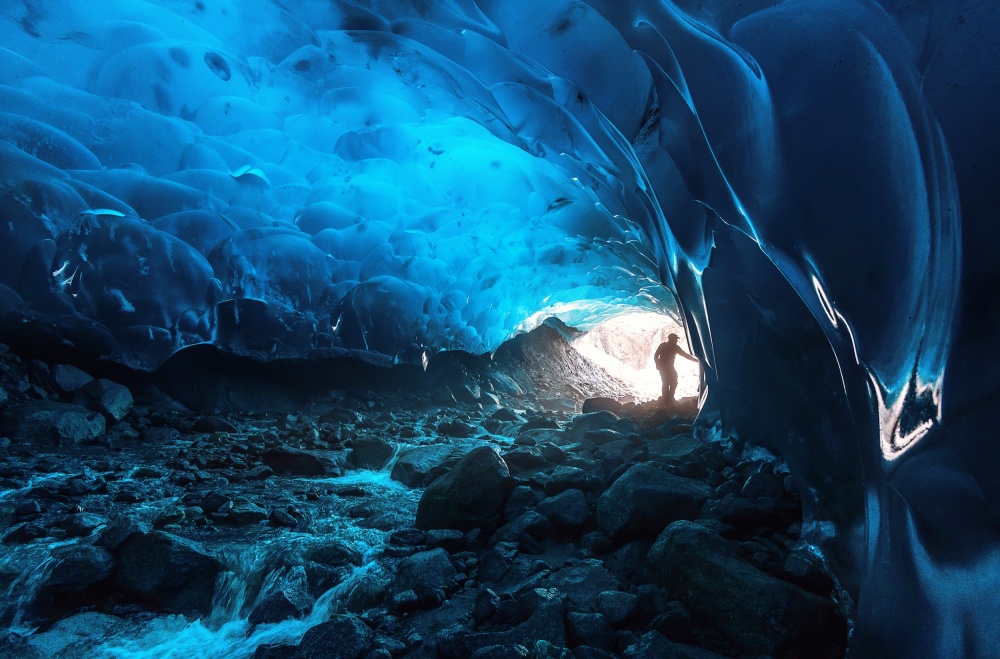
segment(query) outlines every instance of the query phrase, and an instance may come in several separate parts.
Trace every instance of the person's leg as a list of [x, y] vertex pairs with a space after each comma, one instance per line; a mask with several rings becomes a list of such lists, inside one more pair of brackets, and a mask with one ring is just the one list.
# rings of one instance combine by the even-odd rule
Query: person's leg
[[675, 400], [675, 393], [678, 379], [676, 371], [670, 370], [668, 371], [664, 371], [664, 397], [668, 402]]
[[661, 370], [659, 372], [661, 379], [661, 398], [664, 400], [668, 400], [668, 396], [672, 393], [669, 384], [668, 377], [666, 371]]

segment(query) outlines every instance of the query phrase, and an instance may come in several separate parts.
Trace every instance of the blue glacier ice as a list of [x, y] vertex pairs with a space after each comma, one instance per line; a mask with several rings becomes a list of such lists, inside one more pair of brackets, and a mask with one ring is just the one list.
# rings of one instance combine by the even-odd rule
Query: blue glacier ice
[[806, 493], [803, 541], [820, 548], [856, 603], [855, 656], [968, 656], [992, 654], [1000, 641], [999, 445], [993, 413], [1000, 398], [1000, 262], [996, 258], [1000, 126], [993, 115], [1000, 96], [1000, 9], [972, 0], [613, 0], [530, 2], [526, 0], [202, 0], [19, 0], [0, 8], [0, 335], [9, 341], [30, 338], [149, 371], [186, 346], [207, 344], [260, 359], [352, 354], [383, 363], [418, 363], [425, 355], [454, 348], [484, 354], [551, 315], [584, 329], [631, 308], [679, 316], [706, 369], [701, 428], [782, 453]]

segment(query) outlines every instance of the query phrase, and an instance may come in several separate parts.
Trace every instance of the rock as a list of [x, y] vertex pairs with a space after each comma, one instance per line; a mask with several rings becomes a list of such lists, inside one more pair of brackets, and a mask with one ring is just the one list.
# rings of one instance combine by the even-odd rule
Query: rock
[[[41, 592], [48, 597], [55, 597], [68, 593], [78, 593], [111, 577], [114, 568], [115, 560], [111, 553], [103, 547], [79, 544], [57, 547], [51, 554], [53, 562], [41, 586]], [[52, 610], [51, 605], [48, 610]]]
[[532, 655], [524, 645], [496, 645], [484, 647], [477, 650], [471, 655], [470, 659], [528, 659]]
[[587, 492], [600, 492], [604, 486], [604, 482], [602, 478], [588, 470], [572, 466], [558, 466], [546, 477], [539, 477], [545, 492], [549, 497], [570, 489], [577, 489]]
[[574, 418], [566, 430], [567, 441], [576, 442], [582, 441], [587, 432], [602, 430], [613, 430], [624, 436], [638, 433], [638, 427], [632, 420], [625, 418], [620, 418], [611, 412], [607, 411], [599, 411], [587, 414], [582, 414]]
[[566, 621], [570, 645], [584, 645], [604, 649], [611, 649], [615, 641], [615, 633], [608, 621], [599, 613], [587, 613], [569, 612]]
[[316, 456], [310, 453], [285, 446], [277, 447], [263, 452], [262, 459], [265, 465], [273, 469], [276, 473], [306, 476], [318, 476], [325, 475], [327, 471], [322, 461]]
[[296, 659], [362, 659], [374, 642], [375, 638], [374, 632], [356, 615], [334, 614], [329, 620], [307, 630], [298, 647]]
[[39, 538], [45, 537], [47, 534], [45, 527], [33, 522], [28, 522], [15, 527], [3, 537], [4, 544], [25, 544]]
[[271, 525], [275, 527], [288, 528], [293, 528], [297, 526], [300, 521], [286, 511], [277, 508], [271, 510], [268, 516], [268, 520]]
[[555, 420], [548, 418], [539, 416], [531, 417], [531, 418], [520, 427], [519, 432], [524, 433], [531, 430], [538, 429], [559, 429], [559, 425]]
[[192, 542], [162, 531], [155, 531], [147, 534], [134, 535], [123, 543], [119, 550], [119, 564], [114, 576], [114, 583], [117, 588], [164, 611], [181, 613], [189, 611], [197, 611], [205, 615], [209, 613], [214, 592], [216, 578], [221, 568], [220, 562], [215, 558], [204, 553], [199, 546]]
[[499, 524], [509, 490], [510, 474], [505, 461], [490, 447], [482, 446], [472, 450], [457, 462], [448, 473], [436, 479], [427, 487], [419, 502], [416, 515], [416, 527], [422, 529], [452, 529], [468, 531], [474, 528], [482, 528], [486, 532], [492, 532]]
[[401, 451], [391, 472], [390, 477], [410, 487], [424, 487], [444, 472], [445, 468], [444, 463], [452, 457], [455, 448], [447, 445], [430, 445], [428, 446], [420, 446]]
[[116, 633], [125, 626], [124, 620], [115, 616], [94, 612], [83, 612], [57, 622], [46, 631], [34, 633], [25, 639], [28, 654], [23, 655], [17, 654], [11, 656], [38, 657], [63, 657], [67, 658], [93, 656], [94, 646], [106, 639], [115, 637]]
[[817, 596], [759, 570], [744, 560], [733, 545], [708, 529], [692, 522], [676, 521], [664, 530], [649, 553], [649, 570], [654, 583], [675, 593], [696, 613], [715, 625], [727, 639], [743, 651], [759, 655], [831, 657], [843, 656], [847, 630], [845, 621], [838, 613], [832, 601]]
[[291, 618], [300, 618], [307, 614], [313, 606], [313, 600], [309, 592], [306, 574], [303, 566], [296, 566], [277, 586], [258, 599], [247, 619], [253, 625], [278, 622]]
[[90, 442], [104, 434], [106, 426], [104, 416], [77, 405], [47, 401], [29, 401], [23, 403], [7, 405], [0, 423], [0, 432], [4, 432], [15, 438], [29, 438], [44, 445], [59, 444], [69, 445]]
[[396, 452], [391, 443], [379, 438], [367, 437], [352, 440], [351, 462], [356, 469], [382, 470]]
[[728, 495], [723, 498], [706, 502], [702, 507], [700, 514], [700, 518], [717, 520], [745, 531], [750, 531], [760, 526], [778, 526], [783, 518], [775, 509], [775, 501], [771, 498], [746, 498]]
[[68, 537], [86, 537], [104, 522], [104, 518], [98, 515], [90, 513], [76, 513], [65, 518], [56, 524], [67, 532]]
[[227, 420], [217, 416], [208, 416], [197, 419], [193, 426], [193, 430], [203, 433], [209, 433], [222, 432], [233, 433], [237, 430], [236, 426]]
[[133, 398], [129, 389], [110, 380], [101, 378], [87, 383], [73, 392], [72, 399], [74, 403], [102, 414], [108, 422], [113, 423], [121, 421], [133, 407]]
[[705, 443], [695, 438], [689, 433], [683, 433], [648, 443], [648, 459], [660, 462], [681, 461], [693, 459], [694, 455], [704, 450]]
[[457, 419], [443, 422], [437, 426], [438, 433], [444, 436], [459, 438], [469, 438], [474, 436], [476, 432], [476, 428]]
[[229, 511], [227, 517], [227, 522], [232, 525], [237, 526], [242, 526], [254, 524], [258, 524], [268, 518], [268, 514], [266, 510], [249, 501], [242, 501], [236, 500]]
[[213, 513], [217, 511], [223, 506], [231, 501], [230, 498], [213, 490], [207, 493], [202, 499], [199, 505], [205, 513]]
[[530, 537], [532, 541], [540, 541], [550, 537], [554, 534], [554, 527], [549, 520], [534, 510], [528, 510], [514, 520], [503, 526], [494, 533], [490, 540], [490, 544], [505, 543], [520, 543], [525, 535]]
[[497, 632], [476, 633], [465, 636], [464, 641], [468, 651], [474, 653], [478, 650], [492, 646], [514, 646], [533, 647], [540, 639], [561, 647], [566, 646], [566, 636], [563, 618], [566, 604], [561, 600], [542, 603], [526, 621], [507, 631]]
[[789, 553], [784, 563], [783, 570], [787, 579], [811, 591], [821, 595], [828, 595], [835, 585], [833, 579], [827, 571], [822, 559], [809, 551], [799, 549]]
[[540, 495], [529, 486], [517, 486], [511, 492], [504, 507], [504, 518], [508, 520], [514, 520], [528, 510], [535, 507], [539, 501]]
[[742, 497], [750, 498], [769, 497], [777, 499], [784, 495], [784, 489], [783, 476], [774, 474], [768, 470], [764, 470], [750, 476], [746, 481], [742, 488], [740, 493]]
[[545, 583], [547, 587], [555, 588], [566, 595], [571, 605], [578, 610], [592, 610], [596, 609], [598, 597], [603, 592], [611, 590], [618, 590], [621, 586], [619, 580], [596, 559], [586, 559], [561, 568], [551, 574]]
[[614, 399], [605, 397], [594, 397], [585, 400], [582, 407], [582, 413], [587, 414], [600, 411], [619, 412], [623, 409], [623, 405]]
[[700, 509], [712, 494], [707, 485], [691, 479], [674, 476], [649, 464], [636, 464], [623, 473], [600, 498], [597, 507], [597, 527], [610, 537], [619, 542], [635, 538], [654, 537], [670, 522], [681, 519], [695, 519]]
[[78, 368], [74, 366], [65, 364], [56, 364], [49, 371], [49, 378], [56, 391], [63, 395], [70, 395], [81, 387], [95, 379], [92, 376]]
[[598, 594], [596, 602], [596, 609], [613, 625], [619, 625], [627, 621], [637, 613], [639, 605], [637, 595], [621, 591], [605, 591]]
[[308, 554], [308, 559], [314, 562], [332, 567], [340, 567], [346, 565], [360, 565], [362, 560], [361, 553], [346, 543], [337, 540], [333, 540], [321, 545], [317, 546], [311, 549]]
[[572, 531], [584, 527], [591, 518], [590, 510], [583, 492], [578, 489], [568, 489], [554, 496], [543, 500], [535, 508], [536, 512], [546, 517], [558, 528]]
[[394, 597], [407, 591], [413, 592], [419, 605], [426, 608], [440, 603], [443, 599], [444, 591], [451, 588], [457, 573], [447, 552], [443, 549], [437, 549], [417, 553], [401, 560], [396, 571], [396, 575], [390, 590], [390, 595]]
[[499, 610], [501, 601], [499, 597], [493, 590], [486, 588], [477, 593], [474, 606], [472, 613], [472, 617], [476, 624], [479, 624], [495, 615]]
[[623, 659], [721, 659], [721, 655], [694, 646], [672, 642], [661, 634], [655, 631], [650, 631], [645, 634], [633, 644], [628, 647], [622, 655]]
[[102, 531], [96, 543], [114, 552], [127, 540], [135, 535], [148, 532], [150, 528], [146, 524], [130, 517], [120, 517], [111, 520]]

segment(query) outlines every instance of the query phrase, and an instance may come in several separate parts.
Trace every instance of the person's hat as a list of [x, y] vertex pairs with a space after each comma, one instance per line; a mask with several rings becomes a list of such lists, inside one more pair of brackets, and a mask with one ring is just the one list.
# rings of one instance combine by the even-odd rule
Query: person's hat
[[679, 339], [678, 335], [674, 333], [670, 333], [668, 336], [668, 339]]

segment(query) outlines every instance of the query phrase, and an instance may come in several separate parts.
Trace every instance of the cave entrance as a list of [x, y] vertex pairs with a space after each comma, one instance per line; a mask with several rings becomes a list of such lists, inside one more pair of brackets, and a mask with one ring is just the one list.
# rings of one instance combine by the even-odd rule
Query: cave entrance
[[[656, 349], [673, 332], [679, 336], [679, 346], [690, 352], [684, 328], [672, 316], [652, 311], [634, 311], [611, 317], [572, 339], [571, 346], [586, 358], [626, 385], [634, 402], [644, 402], [657, 399], [661, 394], [661, 379], [654, 365], [653, 356]], [[700, 379], [699, 364], [678, 357], [675, 364], [678, 375], [676, 399], [697, 397]]]

